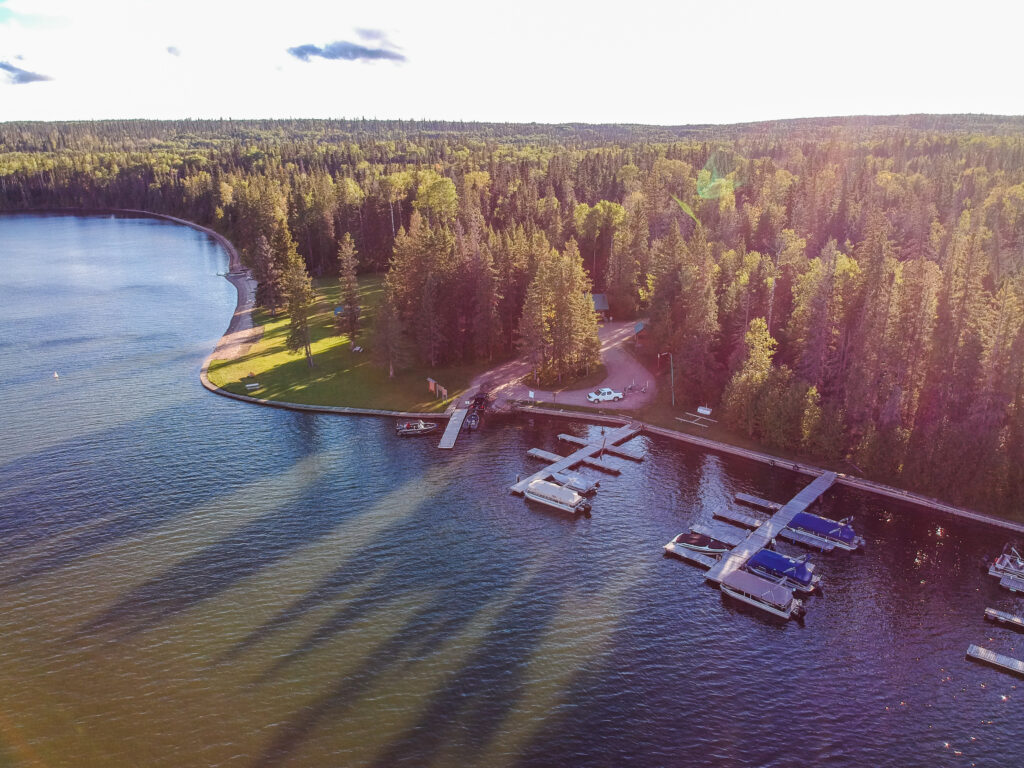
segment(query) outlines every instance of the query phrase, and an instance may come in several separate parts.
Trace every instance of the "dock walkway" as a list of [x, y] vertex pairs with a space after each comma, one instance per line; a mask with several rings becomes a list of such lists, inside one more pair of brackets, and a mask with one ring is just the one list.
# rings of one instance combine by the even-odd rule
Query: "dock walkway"
[[1000, 578], [1000, 586], [1016, 593], [1024, 593], [1024, 579], [1021, 579], [1014, 576], [1007, 575]]
[[1024, 632], [1024, 618], [999, 610], [991, 608], [985, 608], [985, 619], [1005, 625]]
[[985, 662], [1000, 669], [1024, 676], [1024, 662], [1013, 658], [1002, 655], [976, 645], [971, 644], [967, 651], [967, 656], [974, 659]]
[[[607, 466], [598, 455], [609, 451], [609, 448], [632, 438], [641, 432], [640, 427], [630, 422], [615, 429], [607, 430], [605, 434], [594, 438], [596, 442], [585, 445], [566, 457], [558, 457], [555, 453], [547, 456], [558, 459], [547, 467], [519, 481], [510, 487], [512, 494], [523, 494], [529, 485], [538, 480], [549, 480], [553, 473], [565, 471], [584, 463], [604, 469]], [[541, 457], [537, 449], [531, 449], [530, 455]]]
[[[627, 446], [609, 445], [604, 445], [604, 452], [636, 461], [642, 461], [644, 457], [643, 451]], [[587, 439], [568, 434], [563, 433], [558, 435], [558, 439], [567, 442], [580, 446], [586, 446], [591, 444]]]
[[837, 476], [835, 472], [825, 472], [798, 493], [777, 512], [751, 532], [743, 542], [724, 556], [706, 575], [707, 580], [720, 584], [726, 576], [739, 568], [758, 551], [766, 546], [787, 527], [797, 513], [803, 512], [835, 483]]
[[461, 408], [455, 410], [448, 422], [447, 426], [439, 444], [437, 448], [444, 449], [453, 449], [466, 417], [469, 409]]

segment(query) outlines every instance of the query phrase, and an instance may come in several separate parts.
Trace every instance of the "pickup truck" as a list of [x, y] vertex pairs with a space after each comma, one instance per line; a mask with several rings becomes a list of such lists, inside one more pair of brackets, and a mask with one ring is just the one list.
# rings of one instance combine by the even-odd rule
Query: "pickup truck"
[[611, 401], [619, 401], [623, 399], [623, 393], [619, 392], [616, 392], [609, 388], [601, 388], [587, 394], [587, 400], [592, 403]]

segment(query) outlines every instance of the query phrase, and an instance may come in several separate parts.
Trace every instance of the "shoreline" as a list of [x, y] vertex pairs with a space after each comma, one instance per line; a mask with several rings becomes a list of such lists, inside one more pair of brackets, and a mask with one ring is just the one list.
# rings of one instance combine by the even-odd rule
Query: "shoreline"
[[[576, 420], [585, 420], [617, 425], [631, 423], [640, 426], [642, 434], [656, 435], [697, 446], [705, 450], [711, 450], [766, 464], [774, 468], [797, 472], [814, 477], [823, 474], [826, 470], [817, 466], [790, 461], [765, 453], [649, 424], [638, 420], [604, 414], [591, 417], [580, 411], [562, 411], [548, 408], [529, 406], [516, 406], [515, 412], [525, 414], [535, 413], [539, 415]], [[983, 513], [957, 506], [920, 494], [900, 489], [870, 480], [839, 474], [836, 483], [864, 492], [883, 496], [930, 510], [1024, 534], [1024, 523]]]
[[[202, 386], [209, 391], [227, 398], [256, 405], [298, 412], [445, 420], [451, 418], [455, 403], [442, 413], [422, 413], [336, 406], [318, 406], [261, 399], [230, 392], [214, 385], [208, 378], [208, 368], [219, 351], [255, 341], [251, 317], [255, 296], [255, 283], [249, 270], [243, 266], [237, 249], [226, 237], [204, 226], [173, 216], [134, 209], [47, 209], [0, 212], [5, 214], [46, 213], [69, 215], [107, 215], [128, 214], [132, 216], [153, 218], [187, 226], [207, 234], [225, 249], [229, 257], [228, 272], [223, 276], [236, 288], [237, 298], [235, 310], [227, 328], [215, 347], [203, 361], [199, 375]], [[653, 425], [624, 416], [620, 417], [582, 411], [565, 411], [547, 408], [516, 406], [512, 413], [532, 413], [553, 417], [621, 425], [627, 423], [639, 424], [642, 433], [657, 435], [703, 448], [814, 476], [822, 474], [825, 470], [815, 466], [793, 462], [765, 453]], [[836, 482], [860, 491], [875, 494], [965, 519], [1024, 534], [1024, 523], [979, 512], [873, 481], [841, 474]]]

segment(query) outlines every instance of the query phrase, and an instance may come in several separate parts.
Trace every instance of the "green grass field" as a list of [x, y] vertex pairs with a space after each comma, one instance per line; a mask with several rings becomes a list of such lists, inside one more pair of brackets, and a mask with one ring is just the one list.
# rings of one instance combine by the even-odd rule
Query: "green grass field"
[[[264, 336], [243, 356], [235, 360], [212, 360], [208, 373], [211, 382], [228, 391], [262, 399], [306, 404], [406, 411], [440, 412], [466, 389], [473, 376], [484, 368], [478, 365], [431, 369], [414, 368], [398, 372], [393, 379], [388, 379], [387, 371], [374, 365], [369, 351], [376, 311], [383, 297], [383, 275], [367, 275], [359, 279], [362, 313], [360, 331], [354, 339], [335, 330], [333, 310], [338, 303], [340, 290], [336, 279], [317, 280], [315, 285], [319, 301], [310, 322], [314, 367], [309, 369], [304, 354], [290, 352], [285, 345], [288, 332], [288, 318], [281, 313], [275, 318], [260, 310], [253, 321], [264, 326]], [[436, 399], [427, 389], [427, 375], [441, 383], [450, 392], [447, 400]], [[244, 386], [251, 381], [259, 382], [261, 388], [251, 393]], [[353, 352], [353, 346], [361, 346], [367, 351]]]

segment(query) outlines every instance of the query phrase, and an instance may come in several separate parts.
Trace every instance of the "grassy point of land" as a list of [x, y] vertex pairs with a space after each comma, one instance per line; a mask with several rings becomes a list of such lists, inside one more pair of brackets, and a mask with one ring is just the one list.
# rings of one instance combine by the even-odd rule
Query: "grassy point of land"
[[[284, 346], [288, 333], [288, 317], [280, 311], [276, 318], [258, 310], [253, 322], [264, 327], [263, 337], [242, 356], [233, 360], [212, 360], [208, 373], [212, 384], [233, 393], [247, 395], [260, 399], [303, 404], [421, 412], [441, 412], [466, 390], [472, 378], [482, 367], [469, 365], [434, 369], [412, 368], [399, 372], [390, 380], [386, 370], [373, 364], [370, 353], [375, 315], [383, 296], [383, 278], [380, 274], [360, 277], [361, 329], [355, 337], [337, 333], [334, 321], [334, 309], [339, 303], [339, 285], [336, 279], [317, 280], [315, 285], [318, 301], [310, 322], [314, 368], [308, 368], [304, 353], [292, 353]], [[448, 399], [436, 399], [427, 389], [427, 376], [448, 388]], [[257, 382], [262, 386], [253, 393], [244, 386], [249, 382]], [[363, 353], [352, 350], [358, 346], [364, 347]]]

